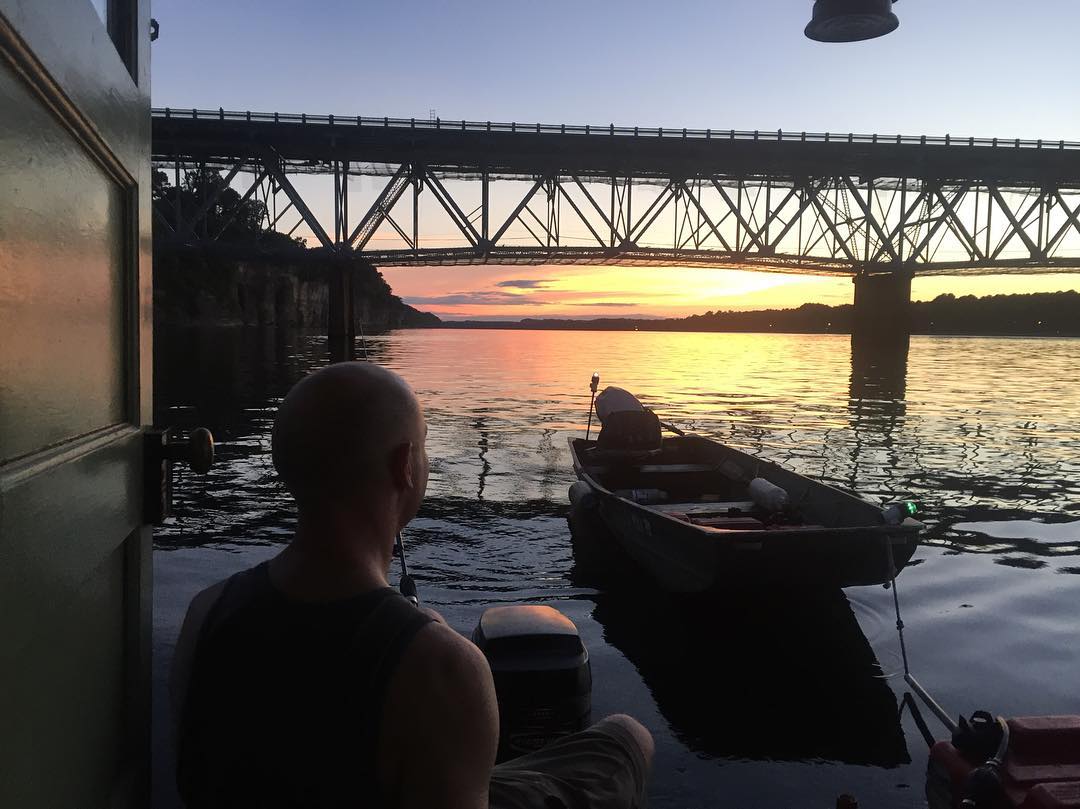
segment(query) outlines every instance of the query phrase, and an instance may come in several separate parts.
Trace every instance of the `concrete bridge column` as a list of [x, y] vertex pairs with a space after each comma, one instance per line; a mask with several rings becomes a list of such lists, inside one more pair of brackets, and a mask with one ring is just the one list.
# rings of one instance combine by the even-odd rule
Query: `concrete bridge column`
[[885, 341], [902, 338], [906, 340], [910, 331], [911, 275], [904, 273], [854, 276], [854, 312], [853, 335], [860, 338]]
[[356, 334], [353, 289], [353, 267], [348, 261], [336, 261], [332, 263], [328, 279], [329, 290], [328, 301], [328, 318], [327, 331], [331, 362], [339, 362], [355, 359], [355, 338]]

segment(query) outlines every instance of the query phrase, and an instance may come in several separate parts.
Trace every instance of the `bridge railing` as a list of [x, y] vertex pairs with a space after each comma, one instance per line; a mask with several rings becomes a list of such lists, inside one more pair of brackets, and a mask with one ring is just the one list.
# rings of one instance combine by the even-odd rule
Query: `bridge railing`
[[1070, 150], [1080, 150], [1080, 142], [1062, 140], [981, 138], [976, 137], [888, 135], [849, 133], [820, 133], [800, 131], [628, 127], [613, 125], [579, 125], [408, 118], [321, 115], [218, 110], [178, 109], [166, 107], [153, 109], [152, 114], [154, 118], [260, 122], [352, 127], [372, 127], [425, 130], [451, 130], [473, 132], [495, 132], [623, 137], [680, 138], [750, 141], [955, 146]]

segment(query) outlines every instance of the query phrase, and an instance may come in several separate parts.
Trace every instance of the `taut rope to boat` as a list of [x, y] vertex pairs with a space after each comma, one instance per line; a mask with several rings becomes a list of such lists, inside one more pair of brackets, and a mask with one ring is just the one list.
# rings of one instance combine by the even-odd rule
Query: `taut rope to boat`
[[[896, 618], [896, 626], [901, 654], [905, 682], [951, 733], [957, 731], [957, 724], [945, 710], [926, 690], [911, 673], [904, 636], [904, 623], [901, 616], [896, 579], [896, 570], [893, 557], [892, 544], [887, 535], [885, 541], [890, 577], [890, 586], [892, 591]], [[933, 738], [919, 712], [916, 704], [909, 694], [905, 694], [901, 707], [901, 712], [905, 704], [910, 708], [913, 718], [929, 744], [933, 745]]]

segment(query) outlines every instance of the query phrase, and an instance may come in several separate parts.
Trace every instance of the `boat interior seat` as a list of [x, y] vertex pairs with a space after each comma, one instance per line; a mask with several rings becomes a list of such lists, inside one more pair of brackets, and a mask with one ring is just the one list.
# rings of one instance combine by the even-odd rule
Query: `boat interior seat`
[[650, 505], [650, 509], [665, 513], [678, 513], [692, 515], [712, 515], [729, 514], [733, 512], [739, 512], [748, 515], [759, 510], [756, 504], [752, 501], [746, 501], [706, 502], [696, 501], [680, 503], [674, 502]]
[[593, 466], [594, 460], [593, 456], [589, 456], [588, 471], [595, 475], [602, 475], [614, 472], [628, 472], [641, 475], [698, 474], [717, 472], [717, 467], [713, 464], [694, 464], [646, 463], [650, 458], [646, 457], [632, 460], [628, 457], [618, 458], [615, 464]]
[[652, 449], [629, 449], [607, 448], [599, 446], [594, 446], [586, 449], [583, 457], [590, 464], [610, 464], [614, 466], [635, 466], [657, 460], [663, 453], [662, 448]]

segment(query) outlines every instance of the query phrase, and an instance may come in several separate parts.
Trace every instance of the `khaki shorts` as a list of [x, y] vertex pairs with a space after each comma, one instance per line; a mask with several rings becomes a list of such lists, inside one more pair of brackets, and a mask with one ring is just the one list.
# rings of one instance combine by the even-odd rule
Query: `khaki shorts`
[[496, 766], [493, 771], [489, 793], [490, 809], [645, 809], [649, 765], [635, 738], [619, 723], [603, 719], [586, 730], [563, 738], [542, 749]]

